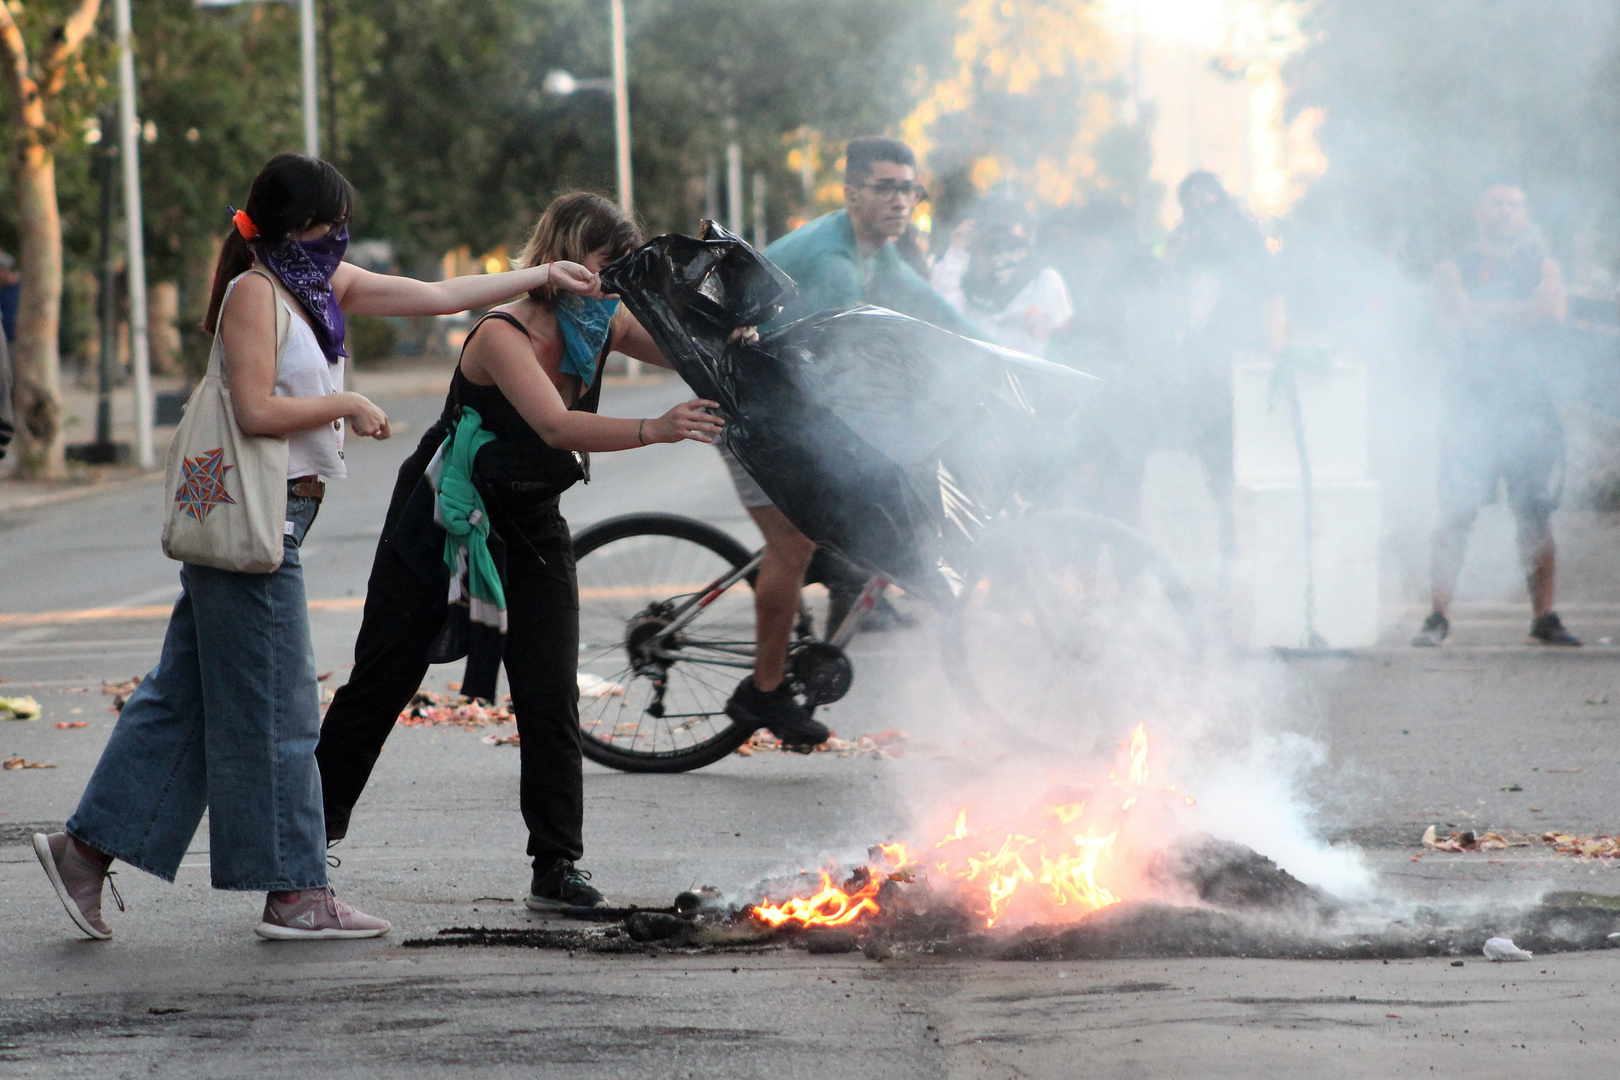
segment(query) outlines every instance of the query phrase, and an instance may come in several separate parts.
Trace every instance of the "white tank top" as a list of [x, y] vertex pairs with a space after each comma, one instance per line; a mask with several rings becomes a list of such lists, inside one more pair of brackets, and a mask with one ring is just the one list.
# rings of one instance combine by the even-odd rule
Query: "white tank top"
[[[285, 350], [282, 355], [273, 392], [274, 396], [315, 397], [342, 392], [344, 383], [344, 364], [327, 362], [311, 327], [278, 293], [278, 298], [291, 317]], [[316, 475], [331, 479], [346, 478], [343, 420], [288, 435], [289, 455], [288, 478]]]

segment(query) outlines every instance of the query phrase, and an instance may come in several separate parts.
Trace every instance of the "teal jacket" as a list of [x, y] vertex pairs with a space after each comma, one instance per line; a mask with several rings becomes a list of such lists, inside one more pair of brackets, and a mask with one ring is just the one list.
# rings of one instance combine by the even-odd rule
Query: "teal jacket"
[[846, 209], [819, 217], [769, 245], [763, 253], [794, 280], [798, 288], [797, 300], [762, 330], [769, 330], [820, 311], [872, 304], [885, 307], [966, 336], [979, 337], [983, 334], [932, 289], [900, 255], [892, 243], [886, 245], [873, 257], [870, 278], [865, 278], [856, 238]]

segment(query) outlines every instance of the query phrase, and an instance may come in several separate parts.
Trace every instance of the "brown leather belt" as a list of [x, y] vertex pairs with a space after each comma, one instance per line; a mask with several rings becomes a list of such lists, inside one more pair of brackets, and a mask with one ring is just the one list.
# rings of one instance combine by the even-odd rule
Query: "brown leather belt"
[[306, 476], [288, 480], [288, 495], [292, 496], [312, 499], [319, 501], [323, 499], [325, 490], [324, 482], [316, 476]]

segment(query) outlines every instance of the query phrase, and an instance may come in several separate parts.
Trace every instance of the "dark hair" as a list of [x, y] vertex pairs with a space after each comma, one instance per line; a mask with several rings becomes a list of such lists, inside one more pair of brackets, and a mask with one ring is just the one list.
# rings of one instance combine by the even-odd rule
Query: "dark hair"
[[852, 139], [846, 145], [845, 184], [861, 183], [870, 175], [873, 165], [878, 162], [891, 162], [916, 169], [917, 163], [915, 155], [910, 147], [900, 140], [881, 136], [865, 136]]
[[[526, 268], [560, 260], [582, 263], [592, 253], [606, 250], [611, 261], [625, 254], [641, 243], [641, 231], [612, 200], [591, 192], [578, 191], [559, 196], [547, 207], [536, 224], [517, 261], [518, 268]], [[549, 307], [555, 304], [557, 291], [549, 284], [530, 291], [530, 298]]]
[[[271, 159], [253, 180], [244, 210], [257, 230], [257, 239], [273, 245], [315, 225], [347, 223], [353, 215], [354, 189], [336, 168], [324, 160], [286, 152]], [[254, 259], [247, 242], [233, 225], [216, 264], [212, 293], [204, 327], [207, 332], [215, 332], [228, 283], [251, 267]]]
[[1211, 171], [1200, 169], [1189, 173], [1178, 186], [1177, 191], [1178, 202], [1185, 208], [1191, 195], [1198, 190], [1206, 190], [1215, 195], [1217, 203], [1224, 205], [1231, 202], [1231, 197], [1224, 187], [1218, 176]]

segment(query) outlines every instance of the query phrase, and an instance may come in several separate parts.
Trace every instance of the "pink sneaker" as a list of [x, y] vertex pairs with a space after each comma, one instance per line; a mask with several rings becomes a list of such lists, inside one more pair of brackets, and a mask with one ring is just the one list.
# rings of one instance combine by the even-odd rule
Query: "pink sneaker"
[[[79, 849], [73, 838], [63, 831], [51, 834], [34, 834], [32, 839], [35, 852], [70, 917], [79, 928], [93, 939], [106, 940], [112, 936], [112, 930], [101, 917], [102, 885], [112, 876], [107, 864], [86, 856]], [[123, 901], [113, 886], [113, 896], [120, 910], [124, 910]]]
[[370, 916], [337, 899], [329, 887], [281, 894], [282, 900], [268, 895], [261, 922], [255, 927], [255, 933], [262, 938], [273, 940], [314, 940], [368, 938], [384, 935], [392, 925], [386, 920]]

